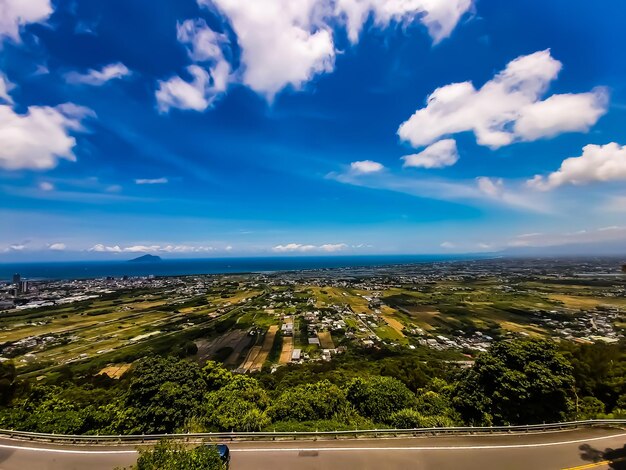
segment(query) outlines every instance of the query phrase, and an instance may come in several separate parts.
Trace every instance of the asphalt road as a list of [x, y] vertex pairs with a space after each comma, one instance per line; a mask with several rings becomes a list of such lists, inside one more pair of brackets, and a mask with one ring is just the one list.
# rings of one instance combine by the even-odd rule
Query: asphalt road
[[[554, 469], [605, 469], [626, 470], [626, 431], [615, 429], [591, 429], [583, 430], [517, 435], [437, 437], [359, 440], [258, 442], [240, 442], [231, 444], [231, 469], [236, 470], [327, 469], [331, 470], [406, 469], [464, 469], [468, 470], [489, 469], [505, 470]], [[111, 470], [116, 467], [128, 466], [135, 462], [136, 454], [132, 447], [104, 447], [60, 446], [4, 439], [0, 439], [0, 470]]]

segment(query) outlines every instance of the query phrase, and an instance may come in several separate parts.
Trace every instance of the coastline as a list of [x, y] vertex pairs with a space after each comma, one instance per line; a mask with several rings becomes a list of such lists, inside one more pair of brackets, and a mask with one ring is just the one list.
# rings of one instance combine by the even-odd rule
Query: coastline
[[143, 277], [152, 275], [159, 277], [193, 275], [207, 275], [286, 272], [291, 271], [306, 271], [326, 269], [359, 268], [430, 263], [438, 262], [467, 261], [493, 258], [493, 255], [382, 255], [334, 256], [268, 257], [214, 258], [179, 259], [165, 259], [157, 263], [129, 263], [128, 260], [92, 261], [0, 263], [0, 281], [8, 281], [14, 273], [20, 273], [23, 277], [33, 281], [66, 280], [100, 278], [109, 276], [116, 277]]

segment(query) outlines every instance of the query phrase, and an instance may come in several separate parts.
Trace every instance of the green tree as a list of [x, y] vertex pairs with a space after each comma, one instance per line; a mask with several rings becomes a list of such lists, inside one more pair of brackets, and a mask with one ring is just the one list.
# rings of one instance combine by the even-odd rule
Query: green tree
[[13, 397], [15, 391], [16, 369], [14, 363], [9, 361], [10, 362], [6, 362], [0, 363], [0, 404], [5, 405], [10, 402]]
[[454, 421], [447, 416], [442, 415], [430, 416], [425, 416], [414, 409], [405, 408], [392, 414], [390, 417], [389, 422], [394, 428], [401, 429], [427, 428], [434, 427], [449, 427], [454, 426]]
[[233, 374], [225, 368], [221, 364], [214, 361], [207, 361], [202, 370], [202, 377], [206, 384], [207, 390], [212, 391], [217, 390], [226, 385], [233, 379]]
[[197, 364], [189, 361], [154, 356], [140, 360], [132, 369], [126, 401], [126, 405], [131, 409], [130, 416], [134, 417], [133, 421], [128, 423], [127, 431], [148, 433], [173, 432], [184, 424], [186, 419], [197, 414], [203, 395], [206, 390], [206, 383]]
[[390, 425], [394, 428], [399, 429], [411, 429], [423, 427], [424, 418], [416, 409], [406, 408], [392, 413], [388, 420]]
[[415, 395], [400, 381], [391, 377], [375, 377], [371, 378], [355, 378], [346, 385], [345, 390], [347, 398], [357, 411], [364, 416], [369, 417], [376, 422], [388, 422], [392, 413], [405, 408], [410, 408], [416, 405], [417, 401]]
[[605, 412], [605, 406], [603, 402], [597, 398], [588, 396], [580, 400], [578, 410], [577, 419], [593, 419], [597, 418]]
[[291, 420], [300, 421], [329, 419], [338, 414], [345, 412], [345, 408], [350, 406], [344, 392], [337, 386], [326, 380], [317, 383], [300, 385], [286, 390], [276, 399], [268, 409], [268, 413], [274, 421], [283, 420], [287, 421]]
[[135, 466], [131, 467], [134, 470], [222, 470], [226, 468], [221, 461], [216, 446], [201, 446], [191, 449], [186, 448], [182, 445], [168, 441], [161, 441], [154, 448], [140, 449], [138, 460]]
[[466, 422], [474, 424], [494, 424], [498, 425], [538, 423], [563, 420], [571, 412], [574, 381], [571, 365], [558, 350], [554, 342], [543, 340], [516, 340], [496, 343], [487, 352], [480, 355], [475, 364], [462, 379], [455, 390], [454, 404]]
[[592, 345], [584, 345], [564, 344], [565, 353], [572, 365], [578, 395], [582, 397], [588, 396], [596, 397], [604, 403], [606, 408], [610, 410], [615, 407], [620, 396], [626, 393], [626, 346], [622, 344], [614, 345], [596, 343]]
[[232, 378], [229, 383], [218, 390], [206, 394], [204, 409], [204, 421], [209, 427], [224, 431], [259, 431], [271, 422], [264, 410], [268, 407], [269, 399], [266, 392], [261, 386], [258, 381], [247, 376], [237, 375]]

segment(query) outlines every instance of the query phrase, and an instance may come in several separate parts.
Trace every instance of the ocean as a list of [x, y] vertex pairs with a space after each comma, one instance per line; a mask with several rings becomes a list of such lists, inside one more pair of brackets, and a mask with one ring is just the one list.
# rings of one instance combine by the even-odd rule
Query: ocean
[[15, 273], [19, 273], [23, 278], [31, 280], [64, 280], [98, 278], [110, 276], [119, 277], [126, 275], [132, 277], [153, 275], [158, 276], [171, 276], [205, 274], [250, 273], [266, 273], [270, 272], [334, 268], [379, 266], [399, 264], [408, 264], [475, 259], [481, 256], [437, 255], [374, 255], [370, 256], [329, 256], [273, 257], [221, 258], [189, 259], [167, 259], [154, 263], [133, 263], [126, 261], [31, 262], [27, 263], [0, 263], [0, 280], [9, 281]]

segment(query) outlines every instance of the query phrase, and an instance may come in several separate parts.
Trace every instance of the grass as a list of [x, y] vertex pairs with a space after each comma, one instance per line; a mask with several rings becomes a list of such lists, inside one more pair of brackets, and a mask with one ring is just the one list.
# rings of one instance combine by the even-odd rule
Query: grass
[[398, 332], [393, 328], [387, 325], [383, 325], [373, 329], [380, 339], [386, 341], [391, 341], [405, 343], [406, 339], [403, 335]]

